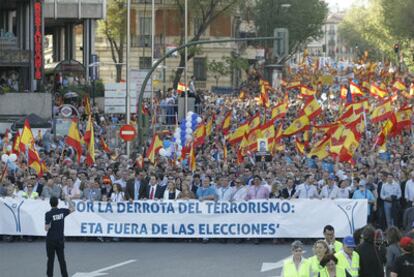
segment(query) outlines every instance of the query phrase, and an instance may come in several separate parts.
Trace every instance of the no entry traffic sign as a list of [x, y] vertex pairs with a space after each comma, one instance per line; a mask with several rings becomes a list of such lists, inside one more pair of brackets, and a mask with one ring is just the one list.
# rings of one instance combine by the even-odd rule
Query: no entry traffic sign
[[135, 128], [131, 125], [123, 125], [120, 129], [120, 138], [124, 140], [125, 141], [131, 141], [136, 137], [137, 133]]

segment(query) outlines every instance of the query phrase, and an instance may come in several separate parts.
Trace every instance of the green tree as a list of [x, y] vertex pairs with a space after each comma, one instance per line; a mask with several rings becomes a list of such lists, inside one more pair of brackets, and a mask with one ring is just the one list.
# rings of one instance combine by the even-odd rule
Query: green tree
[[125, 0], [109, 0], [107, 6], [107, 16], [105, 20], [99, 21], [99, 31], [104, 34], [110, 45], [112, 59], [115, 64], [116, 70], [116, 82], [120, 82], [122, 79], [122, 65], [124, 62], [124, 49], [126, 37], [127, 10], [125, 4]]
[[228, 57], [222, 57], [222, 61], [219, 61], [213, 60], [207, 64], [207, 68], [209, 72], [213, 73], [214, 77], [216, 81], [216, 86], [218, 86], [218, 84], [220, 77], [229, 75], [231, 73], [238, 72], [236, 71], [242, 70], [246, 70], [250, 67], [249, 66], [248, 60], [243, 58], [231, 56], [226, 56]]
[[[191, 11], [191, 16], [199, 19], [197, 28], [191, 37], [190, 31], [189, 34], [188, 42], [200, 40], [201, 35], [202, 36], [213, 21], [220, 16], [226, 14], [231, 14], [237, 6], [237, 4], [242, 0], [199, 0], [195, 1], [188, 1], [188, 10]], [[174, 87], [176, 87], [183, 73], [186, 59], [188, 61], [192, 59], [199, 50], [195, 47], [190, 47], [188, 50], [188, 56], [185, 58], [185, 51], [180, 51], [179, 54], [180, 59], [178, 69], [177, 69], [173, 83]], [[179, 19], [182, 27], [181, 29], [179, 45], [183, 45], [185, 41], [185, 30], [184, 26], [185, 16], [185, 0], [174, 0], [180, 13]], [[189, 25], [193, 20], [188, 19]]]
[[228, 65], [226, 65], [223, 61], [219, 61], [213, 60], [207, 64], [207, 69], [212, 73], [216, 81], [216, 86], [218, 86], [218, 84], [220, 77], [225, 76], [227, 76], [231, 71]]
[[395, 36], [402, 39], [414, 39], [414, 0], [379, 0], [382, 7], [384, 16], [384, 23]]
[[[289, 56], [285, 58], [285, 60], [298, 51], [301, 46], [310, 39], [315, 39], [322, 35], [322, 28], [328, 13], [328, 8], [325, 2], [318, 0], [292, 0], [288, 1], [284, 0], [258, 0], [255, 8], [251, 10], [253, 12], [258, 34], [260, 36], [273, 36], [273, 30], [276, 28], [287, 28], [289, 32]], [[271, 47], [271, 42], [266, 43], [267, 47]]]

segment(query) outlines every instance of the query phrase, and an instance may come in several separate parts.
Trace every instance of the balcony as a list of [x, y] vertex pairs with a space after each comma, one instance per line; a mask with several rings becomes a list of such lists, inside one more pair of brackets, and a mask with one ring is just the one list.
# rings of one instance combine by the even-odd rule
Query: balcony
[[105, 18], [106, 14], [106, 4], [107, 0], [45, 0], [44, 12], [45, 18], [64, 19], [100, 19]]
[[[135, 34], [131, 35], [131, 47], [147, 48], [151, 48], [151, 43], [152, 43], [151, 39], [151, 35], [138, 35]], [[165, 40], [163, 36], [155, 36], [155, 48], [160, 48], [165, 47]]]

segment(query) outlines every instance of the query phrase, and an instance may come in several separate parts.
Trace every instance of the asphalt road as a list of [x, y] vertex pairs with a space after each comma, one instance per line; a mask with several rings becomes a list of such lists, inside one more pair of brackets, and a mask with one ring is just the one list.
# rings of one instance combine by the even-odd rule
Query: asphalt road
[[[103, 276], [111, 276], [128, 277], [132, 276], [155, 277], [184, 277], [188, 276], [195, 277], [227, 277], [231, 276], [250, 277], [262, 277], [279, 276], [281, 268], [275, 269], [270, 268], [277, 266], [275, 263], [290, 255], [290, 244], [276, 245], [267, 240], [257, 246], [250, 241], [237, 244], [231, 241], [225, 244], [215, 241], [204, 244], [197, 242], [175, 242], [162, 240], [148, 241], [129, 241], [120, 242], [76, 241], [70, 241], [65, 243], [65, 252], [69, 275], [79, 277]], [[44, 240], [39, 240], [32, 242], [9, 242], [0, 241], [0, 268], [2, 277], [46, 276], [46, 253]], [[55, 264], [55, 276], [60, 276], [58, 263], [56, 257]], [[305, 246], [306, 251], [310, 256], [310, 246]], [[262, 272], [262, 267], [269, 270]], [[79, 274], [80, 272], [89, 274]]]

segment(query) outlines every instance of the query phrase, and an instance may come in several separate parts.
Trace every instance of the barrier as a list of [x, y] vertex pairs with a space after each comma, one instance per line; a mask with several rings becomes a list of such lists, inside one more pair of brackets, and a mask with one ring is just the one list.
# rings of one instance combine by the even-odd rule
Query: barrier
[[[269, 238], [320, 238], [325, 225], [330, 224], [335, 227], [337, 238], [352, 234], [355, 229], [362, 227], [367, 224], [367, 210], [368, 206], [366, 200], [296, 200], [288, 201], [276, 200], [259, 200], [240, 202], [222, 202], [189, 200], [177, 201], [147, 201], [125, 202], [94, 202], [76, 201], [76, 212], [68, 216], [65, 221], [65, 236], [72, 236], [137, 237], [160, 238]], [[4, 198], [0, 200], [0, 234], [45, 236], [44, 225], [44, 215], [50, 208], [48, 201]]]

